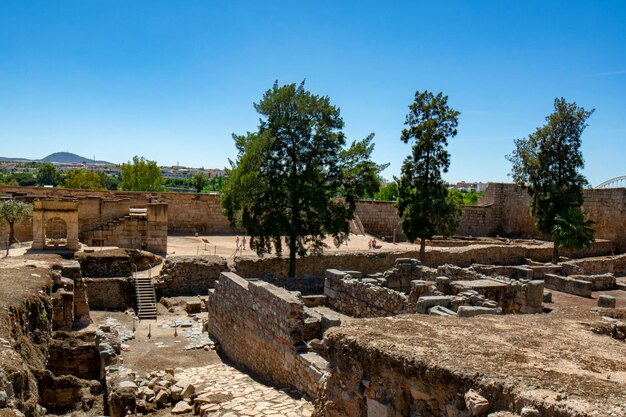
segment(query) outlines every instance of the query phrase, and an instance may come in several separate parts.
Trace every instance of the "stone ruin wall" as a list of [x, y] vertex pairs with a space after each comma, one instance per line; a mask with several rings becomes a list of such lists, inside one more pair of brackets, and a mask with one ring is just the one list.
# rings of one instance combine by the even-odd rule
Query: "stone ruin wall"
[[[57, 196], [74, 196], [80, 199], [79, 222], [83, 231], [100, 218], [113, 218], [122, 212], [126, 206], [144, 208], [152, 201], [157, 200], [169, 203], [168, 233], [192, 233], [217, 234], [242, 232], [232, 228], [222, 213], [217, 194], [152, 193], [144, 192], [100, 191], [30, 187], [13, 187], [1, 186], [0, 195]], [[530, 200], [525, 190], [513, 184], [491, 183], [486, 193], [477, 206], [464, 206], [457, 234], [469, 236], [504, 236], [534, 238], [546, 238], [534, 228], [534, 219], [529, 214], [528, 209]], [[583, 207], [595, 223], [597, 237], [615, 242], [620, 250], [626, 250], [626, 188], [584, 190], [585, 202]], [[359, 201], [356, 212], [367, 232], [391, 238], [395, 229], [398, 241], [402, 238], [400, 223], [393, 202], [371, 201]], [[17, 237], [21, 240], [32, 240], [32, 227], [27, 223], [16, 225]], [[7, 235], [7, 226], [0, 227], [0, 236]]]
[[292, 293], [262, 281], [248, 281], [232, 273], [226, 272], [221, 275], [214, 292], [210, 295], [208, 303], [209, 318], [209, 333], [219, 341], [222, 350], [229, 359], [257, 375], [261, 375], [274, 384], [293, 387], [312, 398], [316, 395], [321, 377], [325, 374], [326, 361], [316, 354], [306, 351], [306, 345], [303, 341], [305, 310], [302, 300]]

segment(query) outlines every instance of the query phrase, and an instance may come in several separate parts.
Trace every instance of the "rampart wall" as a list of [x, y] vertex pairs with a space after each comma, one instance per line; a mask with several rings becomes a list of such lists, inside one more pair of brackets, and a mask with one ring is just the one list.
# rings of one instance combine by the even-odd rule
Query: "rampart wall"
[[[30, 187], [13, 187], [1, 186], [0, 195], [13, 195], [32, 198], [48, 196], [55, 197], [71, 196], [79, 199], [79, 216], [80, 230], [84, 231], [99, 218], [114, 218], [123, 212], [127, 213], [126, 207], [147, 207], [149, 203], [156, 201], [167, 202], [169, 208], [168, 233], [197, 233], [217, 234], [241, 232], [232, 228], [222, 213], [218, 194], [150, 193], [146, 192], [100, 191]], [[525, 190], [513, 184], [491, 183], [477, 206], [464, 206], [457, 234], [468, 236], [492, 236], [496, 235], [531, 238], [545, 238], [534, 226], [535, 220], [529, 213], [529, 196]], [[620, 250], [626, 250], [626, 188], [584, 190], [585, 202], [583, 208], [595, 223], [596, 237], [613, 241]], [[356, 211], [366, 232], [392, 239], [395, 232], [396, 240], [403, 240], [400, 224], [393, 202], [375, 201], [359, 201]], [[18, 224], [16, 228], [18, 240], [32, 240], [32, 228], [29, 224]], [[6, 235], [7, 226], [0, 226], [0, 236]]]

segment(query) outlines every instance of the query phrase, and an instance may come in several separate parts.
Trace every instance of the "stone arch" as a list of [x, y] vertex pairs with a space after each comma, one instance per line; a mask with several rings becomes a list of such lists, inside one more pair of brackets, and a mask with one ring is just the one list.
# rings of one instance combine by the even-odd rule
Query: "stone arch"
[[49, 243], [66, 245], [67, 239], [67, 224], [62, 218], [58, 217], [53, 217], [47, 220], [44, 226], [44, 230], [46, 242], [47, 246]]
[[[33, 249], [39, 250], [53, 247], [64, 246], [64, 249], [75, 250], [79, 250], [78, 233], [78, 202], [75, 200], [39, 200], [34, 202], [33, 215]], [[64, 241], [60, 235], [64, 232]]]

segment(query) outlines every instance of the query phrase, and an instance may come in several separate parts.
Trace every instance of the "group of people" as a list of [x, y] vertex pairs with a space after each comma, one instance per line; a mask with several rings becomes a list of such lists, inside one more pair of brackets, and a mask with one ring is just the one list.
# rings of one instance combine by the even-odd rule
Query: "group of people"
[[244, 251], [246, 248], [247, 241], [245, 235], [240, 242], [240, 236], [237, 236], [236, 239], [236, 249], [239, 249], [241, 243], [241, 247]]
[[377, 244], [377, 240], [374, 238], [368, 241], [368, 249], [376, 249], [378, 248]]

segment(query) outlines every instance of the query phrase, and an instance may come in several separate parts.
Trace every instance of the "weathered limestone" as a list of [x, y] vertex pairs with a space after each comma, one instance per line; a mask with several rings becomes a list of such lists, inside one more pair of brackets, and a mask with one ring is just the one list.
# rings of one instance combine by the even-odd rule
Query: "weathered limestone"
[[373, 283], [379, 280], [370, 279], [368, 283], [363, 280], [352, 279], [351, 275], [341, 271], [330, 269], [326, 271], [324, 292], [329, 306], [338, 311], [354, 317], [372, 317], [389, 316], [414, 312], [414, 308], [409, 303], [408, 297], [402, 293]]
[[316, 394], [320, 381], [326, 371], [327, 362], [315, 353], [308, 353], [303, 338], [305, 327], [305, 313], [303, 301], [292, 293], [262, 281], [248, 281], [232, 273], [223, 272], [215, 286], [215, 291], [210, 294], [208, 303], [209, 317], [209, 333], [219, 341], [222, 350], [230, 359], [275, 383], [293, 387], [312, 397]]
[[592, 282], [551, 274], [544, 274], [544, 280], [546, 288], [580, 296], [590, 298], [593, 288], [593, 284]]
[[615, 308], [616, 304], [616, 300], [615, 297], [608, 295], [600, 295], [598, 298], [598, 307], [611, 308]]
[[33, 233], [33, 241], [32, 248], [36, 250], [42, 250], [48, 248], [55, 248], [55, 244], [47, 241], [47, 227], [50, 221], [58, 221], [64, 223], [66, 228], [65, 244], [64, 248], [75, 251], [79, 249], [78, 232], [78, 200], [38, 200], [34, 202], [32, 219]]

